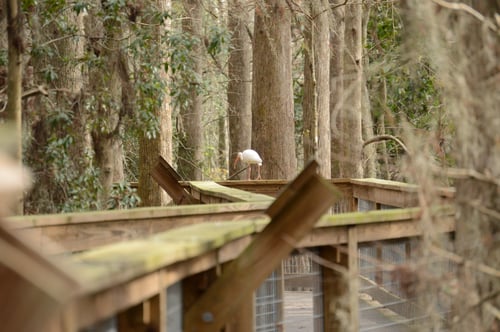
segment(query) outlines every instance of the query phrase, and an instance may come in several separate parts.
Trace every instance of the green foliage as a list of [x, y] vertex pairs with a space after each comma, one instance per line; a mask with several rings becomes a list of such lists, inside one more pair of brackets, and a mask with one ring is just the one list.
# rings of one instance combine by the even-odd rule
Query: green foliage
[[0, 66], [2, 67], [7, 66], [8, 60], [8, 54], [7, 49], [1, 49], [0, 52]]
[[72, 10], [75, 11], [76, 14], [80, 14], [84, 12], [88, 11], [88, 10], [90, 6], [87, 2], [82, 1], [78, 1], [73, 4]]
[[[82, 131], [96, 130], [102, 133], [108, 133], [115, 129], [116, 123], [109, 120], [103, 113], [111, 110], [131, 119], [126, 124], [133, 124], [132, 128], [144, 129], [153, 137], [158, 131], [157, 119], [151, 114], [149, 105], [156, 103], [164, 87], [150, 78], [150, 73], [144, 72], [143, 79], [137, 81], [140, 96], [135, 99], [140, 103], [137, 113], [123, 115], [121, 100], [114, 100], [110, 91], [106, 89], [93, 94], [83, 95], [77, 100], [72, 100], [73, 96], [67, 95], [68, 104], [61, 99], [54, 106], [55, 94], [51, 94], [49, 98], [50, 105], [40, 108], [48, 110], [48, 114], [42, 114], [39, 120], [50, 134], [40, 158], [45, 160], [32, 160], [32, 162], [45, 165], [42, 176], [50, 176], [57, 189], [53, 188], [54, 194], [46, 198], [53, 201], [42, 203], [53, 206], [46, 211], [60, 212], [88, 210], [103, 208], [98, 198], [103, 190], [99, 178], [99, 171], [95, 166], [93, 150], [77, 151], [82, 148], [82, 137], [77, 137], [74, 131], [75, 121], [82, 120], [72, 112], [76, 102], [80, 106], [77, 110], [85, 112], [89, 120], [83, 126]], [[82, 74], [86, 74], [85, 69], [101, 70], [103, 80], [109, 79], [108, 74], [103, 65], [105, 59], [96, 48], [88, 47], [85, 54], [78, 58], [66, 58], [66, 52], [61, 52], [62, 43], [74, 38], [80, 38], [82, 31], [78, 30], [77, 22], [65, 13], [81, 14], [85, 11], [102, 18], [103, 23], [109, 22], [111, 26], [117, 22], [125, 22], [128, 18], [128, 9], [126, 1], [104, 1], [105, 10], [95, 7], [96, 3], [84, 1], [70, 2], [55, 0], [41, 2], [24, 0], [23, 5], [28, 21], [28, 29], [38, 29], [30, 34], [35, 37], [31, 41], [30, 55], [37, 65], [35, 79], [39, 81], [43, 80], [50, 92], [56, 87], [60, 92], [65, 86], [58, 86], [66, 74], [58, 65], [63, 64], [82, 68]], [[117, 202], [118, 207], [132, 206], [137, 199], [130, 193], [123, 190], [119, 191], [113, 191], [115, 203], [118, 197], [123, 197], [124, 202]], [[131, 45], [140, 45], [145, 53], [152, 48], [133, 40], [124, 39], [120, 47], [125, 50]], [[107, 43], [103, 38], [95, 43], [99, 47]], [[39, 202], [30, 202], [33, 211], [39, 210], [36, 206]], [[154, 64], [140, 64], [146, 68], [154, 68]], [[138, 33], [136, 39], [145, 38], [145, 34]], [[161, 62], [156, 61], [156, 68], [161, 68]], [[144, 24], [144, 29], [152, 30]], [[151, 60], [150, 56], [143, 61]], [[28, 116], [25, 121], [31, 121]]]
[[121, 182], [113, 185], [107, 204], [107, 209], [124, 209], [133, 208], [137, 207], [140, 203], [140, 199], [135, 188], [132, 188], [128, 182]]
[[81, 159], [76, 159], [72, 156], [71, 151], [75, 142], [75, 138], [72, 132], [72, 123], [74, 115], [70, 110], [55, 107], [49, 113], [46, 121], [52, 133], [48, 140], [45, 150], [46, 162], [51, 171], [50, 173], [58, 187], [62, 193], [62, 199], [57, 201], [55, 208], [59, 211], [69, 212], [72, 211], [82, 211], [100, 208], [99, 207], [98, 195], [102, 189], [99, 180], [99, 174], [97, 169], [92, 166], [92, 153], [89, 151], [84, 151], [81, 155]]
[[[430, 61], [423, 52], [409, 55], [404, 46], [404, 42], [406, 31], [396, 6], [392, 3], [379, 2], [372, 5], [367, 31], [367, 38], [365, 48], [368, 64], [365, 69], [375, 126], [379, 126], [382, 118], [384, 119], [385, 134], [390, 134], [401, 137], [403, 133], [403, 123], [409, 123], [415, 131], [428, 132], [427, 136], [432, 137], [442, 136], [447, 129], [446, 117], [441, 102], [441, 88], [437, 82], [435, 72], [429, 65]], [[398, 156], [403, 154], [401, 147], [393, 141], [386, 141], [389, 156], [393, 158], [393, 162], [397, 162]], [[413, 48], [411, 52], [419, 52], [418, 49]], [[396, 165], [393, 169], [399, 169]]]
[[[417, 128], [424, 129], [429, 129], [441, 104], [440, 99], [440, 90], [435, 81], [435, 75], [423, 53], [418, 57], [419, 61], [410, 61], [402, 56], [402, 43], [404, 32], [402, 20], [393, 4], [381, 4], [373, 5], [369, 22], [366, 46], [368, 50], [369, 67], [367, 71], [369, 86], [371, 87], [370, 96], [375, 99], [374, 108], [375, 115], [382, 114], [385, 106], [392, 111], [392, 115], [398, 124], [401, 119], [406, 119]], [[387, 97], [383, 106], [379, 104], [384, 102], [380, 93], [380, 87], [385, 82]], [[389, 123], [389, 127], [395, 124]]]
[[213, 25], [209, 27], [207, 39], [208, 39], [207, 51], [210, 56], [214, 57], [226, 51], [228, 46], [228, 41], [230, 40], [230, 36], [228, 31], [226, 27], [222, 27], [218, 25]]

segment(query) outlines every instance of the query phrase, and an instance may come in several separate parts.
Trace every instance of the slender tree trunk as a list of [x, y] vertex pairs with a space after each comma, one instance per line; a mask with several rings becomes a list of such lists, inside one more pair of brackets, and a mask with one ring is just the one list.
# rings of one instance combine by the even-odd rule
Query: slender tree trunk
[[[180, 110], [182, 125], [178, 158], [178, 171], [185, 180], [202, 180], [203, 144], [202, 117], [202, 98], [198, 91], [198, 86], [199, 82], [189, 82], [189, 86], [185, 87], [189, 91], [189, 95], [186, 105], [182, 105]], [[198, 39], [192, 49], [191, 58], [193, 62], [193, 71], [201, 78], [202, 63], [201, 58], [202, 18], [202, 7], [199, 0], [188, 0], [183, 2], [185, 12], [187, 16], [182, 23], [182, 27], [183, 31]]]
[[328, 5], [327, 1], [312, 1], [309, 5], [309, 17], [306, 23], [305, 36], [306, 44], [304, 60], [304, 79], [303, 122], [304, 128], [303, 135], [304, 159], [306, 162], [312, 159], [316, 159], [319, 163], [320, 167], [320, 174], [328, 179], [331, 175], [330, 125], [330, 84], [329, 80], [330, 64]]
[[227, 132], [226, 117], [221, 115], [218, 119], [218, 150], [218, 163], [217, 163], [220, 169], [228, 169], [228, 159], [226, 151], [227, 149], [227, 136], [226, 134]]
[[[380, 115], [377, 120], [377, 131], [378, 135], [386, 135], [385, 122], [385, 114], [387, 110], [387, 89], [386, 82], [385, 78], [382, 78], [380, 96], [380, 108], [381, 110]], [[382, 163], [380, 170], [381, 178], [389, 180], [391, 179], [390, 165], [388, 152], [386, 140], [380, 143], [379, 153], [381, 157]]]
[[290, 179], [295, 176], [297, 164], [294, 134], [294, 113], [292, 93], [291, 48], [291, 14], [285, 0], [265, 0], [256, 4], [255, 15], [253, 62], [252, 111], [252, 144], [261, 155], [263, 161], [262, 178], [267, 179]]
[[[228, 26], [229, 30], [232, 34], [231, 40], [232, 50], [229, 55], [228, 68], [229, 81], [227, 89], [228, 114], [229, 124], [229, 175], [232, 176], [236, 172], [231, 162], [235, 158], [237, 153], [246, 149], [251, 148], [252, 132], [252, 88], [251, 65], [252, 53], [250, 37], [248, 31], [251, 21], [250, 12], [245, 8], [246, 0], [231, 0], [228, 9]], [[240, 180], [244, 175], [242, 173]]]
[[[368, 84], [366, 77], [363, 72], [362, 77], [362, 137], [364, 142], [374, 136], [374, 121], [373, 121], [371, 104], [369, 92], [367, 84]], [[365, 146], [362, 152], [363, 160], [364, 176], [373, 178], [377, 176], [376, 165], [376, 157], [377, 159], [376, 147], [374, 144], [370, 144]], [[363, 12], [362, 35], [362, 45], [366, 45], [367, 36], [368, 22], [370, 18], [370, 6], [369, 2], [366, 2]], [[363, 56], [363, 67], [367, 68], [369, 64], [369, 60], [368, 56]]]
[[[125, 33], [123, 24], [115, 20], [109, 19], [102, 23], [98, 21], [98, 16], [94, 14], [89, 15], [89, 21], [85, 28], [88, 35], [103, 35], [104, 39], [91, 45], [96, 55], [102, 62], [103, 67], [89, 68], [89, 75], [90, 91], [96, 98], [94, 106], [95, 110], [96, 121], [91, 132], [93, 147], [95, 155], [95, 161], [99, 171], [100, 182], [103, 189], [99, 199], [102, 208], [104, 208], [114, 181], [123, 181], [123, 149], [120, 136], [120, 130], [122, 103], [122, 84], [124, 80], [128, 80], [127, 61], [120, 44]], [[102, 9], [106, 13], [105, 3]]]
[[331, 150], [331, 178], [337, 178], [341, 177], [341, 173], [340, 169], [343, 158], [341, 153], [342, 141], [342, 129], [340, 121], [340, 113], [344, 104], [344, 53], [345, 43], [344, 39], [345, 25], [345, 8], [342, 4], [343, 0], [330, 0], [330, 5], [333, 9], [330, 29], [330, 88], [330, 120]]
[[[232, 50], [229, 55], [228, 66], [228, 74], [229, 78], [227, 94], [228, 104], [229, 148], [229, 175], [232, 176], [235, 171], [232, 166], [231, 161], [235, 158], [237, 153], [251, 147], [252, 119], [251, 109], [252, 103], [251, 62], [252, 51], [251, 48], [251, 42], [248, 31], [251, 20], [250, 14], [245, 6], [247, 0], [231, 0], [228, 7], [228, 27], [230, 32], [232, 32], [231, 42]], [[245, 174], [241, 174], [238, 178], [242, 179]]]
[[[142, 133], [139, 139], [139, 183], [138, 194], [141, 199], [141, 206], [160, 206], [167, 203], [168, 198], [165, 192], [151, 176], [151, 171], [155, 166], [158, 161], [158, 157], [161, 156], [169, 162], [172, 163], [172, 130], [170, 100], [168, 93], [156, 97], [161, 100], [154, 110], [155, 118], [158, 119], [159, 130], [154, 137], [148, 137], [147, 133]], [[151, 45], [150, 49], [153, 53], [150, 61], [154, 64], [153, 68], [156, 69], [151, 73], [144, 73], [146, 76], [163, 81], [166, 85], [168, 78], [168, 74], [162, 68], [164, 62], [161, 45], [164, 45], [162, 39], [163, 31], [169, 28], [169, 22], [163, 25], [156, 22], [148, 22], [154, 27], [152, 32], [154, 45]], [[170, 7], [170, 0], [154, 0], [150, 3], [160, 11], [167, 11]], [[158, 72], [158, 77], [155, 77], [156, 72]]]
[[20, 1], [16, 0], [5, 0], [5, 8], [7, 15], [8, 56], [7, 92], [6, 119], [12, 123], [15, 128], [16, 142], [16, 157], [21, 163], [22, 157], [22, 132], [21, 111], [22, 89], [22, 56], [24, 49], [23, 27], [22, 16]]
[[342, 177], [353, 178], [358, 178], [363, 177], [362, 152], [362, 98], [363, 74], [362, 45], [362, 5], [359, 1], [346, 6], [345, 31], [345, 42], [346, 44], [344, 62], [345, 67], [344, 84], [344, 105], [340, 112], [340, 121], [343, 137], [341, 149], [341, 153], [342, 157], [340, 171]]
[[[20, 167], [22, 164], [22, 121], [21, 117], [22, 85], [22, 72], [23, 68], [22, 59], [22, 55], [24, 51], [24, 44], [22, 15], [20, 1], [16, 0], [6, 0], [4, 9], [6, 10], [7, 16], [8, 60], [7, 87], [7, 93], [6, 118], [15, 128], [13, 132], [15, 136], [15, 156], [19, 162]], [[19, 215], [23, 214], [22, 196], [20, 196], [18, 204], [16, 206], [14, 213]]]

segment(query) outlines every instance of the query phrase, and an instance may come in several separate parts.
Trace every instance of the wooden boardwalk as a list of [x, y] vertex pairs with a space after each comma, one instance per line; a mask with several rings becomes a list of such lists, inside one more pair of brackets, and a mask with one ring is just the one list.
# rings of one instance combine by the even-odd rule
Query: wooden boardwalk
[[[53, 287], [50, 293], [57, 297], [57, 313], [49, 322], [48, 331], [76, 331], [110, 319], [118, 321], [118, 331], [133, 331], [133, 324], [148, 324], [163, 332], [166, 325], [163, 304], [167, 295], [165, 290], [181, 281], [192, 288], [182, 288], [183, 297], [196, 301], [200, 296], [195, 289], [205, 289], [217, 279], [226, 264], [238, 258], [269, 224], [273, 218], [282, 215], [280, 204], [270, 209], [278, 194], [269, 194], [272, 187], [283, 195], [286, 182], [262, 182], [262, 194], [257, 183], [237, 181], [226, 184], [207, 182], [182, 182], [183, 193], [203, 204], [85, 213], [38, 216], [12, 217], [5, 220], [6, 233], [2, 241], [11, 251], [24, 250], [18, 265], [16, 261], [9, 261], [10, 266], [19, 274], [29, 273], [28, 284], [35, 289], [42, 287]], [[421, 236], [420, 210], [414, 207], [416, 200], [415, 186], [372, 180], [355, 180], [341, 179], [331, 181], [344, 195], [331, 209], [357, 210], [359, 201], [366, 200], [377, 210], [368, 212], [353, 212], [331, 215], [322, 215], [300, 239], [289, 243], [294, 248], [343, 248], [352, 258], [347, 268], [355, 268], [356, 251], [359, 243]], [[453, 210], [444, 207], [435, 211], [440, 221], [436, 230], [445, 233], [454, 232]], [[251, 306], [249, 311], [236, 313], [235, 318], [251, 320]], [[446, 190], [441, 190], [443, 202], [449, 201], [453, 194]], [[27, 241], [5, 241], [12, 234]], [[337, 296], [325, 288], [325, 299]], [[379, 210], [386, 205], [400, 208], [391, 210]], [[294, 222], [299, 222], [308, 216], [303, 215]], [[308, 207], [302, 206], [298, 211], [306, 211]], [[22, 266], [31, 266], [28, 272]], [[305, 200], [307, 206], [314, 202]]]

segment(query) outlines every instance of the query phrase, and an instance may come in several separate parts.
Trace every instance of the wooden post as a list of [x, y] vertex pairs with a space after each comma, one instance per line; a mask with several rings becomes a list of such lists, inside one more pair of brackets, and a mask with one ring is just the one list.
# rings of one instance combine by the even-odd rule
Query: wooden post
[[[188, 310], [184, 318], [184, 331], [189, 332], [199, 331], [214, 332], [219, 331], [230, 318], [237, 306], [253, 292], [293, 249], [296, 244], [311, 230], [317, 220], [334, 202], [339, 193], [316, 173], [312, 174], [307, 171], [289, 185], [296, 194], [287, 196], [288, 204], [284, 204], [278, 199], [274, 202], [281, 205], [279, 209], [270, 207], [273, 217], [271, 221], [239, 257], [230, 263], [228, 267], [207, 291]], [[303, 184], [297, 188], [297, 182]], [[304, 180], [303, 175], [309, 179]]]
[[[247, 297], [242, 299], [240, 305], [236, 308], [233, 316], [229, 322], [225, 327], [224, 332], [254, 332], [255, 326], [255, 293], [251, 292]], [[223, 265], [223, 270], [228, 267], [229, 262]]]
[[144, 304], [148, 306], [148, 316], [145, 315], [145, 321], [147, 325], [151, 327], [152, 330], [159, 332], [166, 332], [166, 328], [167, 324], [166, 319], [166, 291], [164, 290], [152, 298]]
[[146, 327], [143, 320], [143, 303], [140, 303], [132, 307], [131, 307], [124, 311], [119, 313], [117, 316], [117, 331], [120, 332], [146, 331]]
[[357, 230], [356, 226], [348, 227], [348, 260], [349, 282], [349, 288], [350, 318], [350, 328], [343, 331], [359, 331], [359, 295], [358, 297], [359, 289], [359, 268], [358, 261], [359, 263], [358, 250], [358, 243]]
[[320, 247], [319, 255], [324, 259], [333, 264], [322, 265], [321, 270], [322, 274], [324, 327], [324, 332], [333, 332], [358, 331], [359, 323], [358, 284], [359, 272], [358, 268], [357, 241], [356, 227], [352, 227], [348, 229], [348, 246], [324, 247]]
[[326, 247], [320, 247], [319, 254], [325, 260], [336, 266], [322, 265], [321, 269], [322, 273], [324, 327], [324, 332], [338, 332], [343, 331], [344, 324], [341, 317], [349, 315], [349, 308], [341, 299], [345, 298], [348, 288], [347, 266], [348, 265], [346, 252], [339, 247], [324, 246]]
[[375, 269], [375, 282], [380, 286], [383, 282], [383, 268], [381, 267], [383, 264], [383, 246], [381, 242], [377, 242], [375, 247], [376, 253], [376, 263], [377, 265]]

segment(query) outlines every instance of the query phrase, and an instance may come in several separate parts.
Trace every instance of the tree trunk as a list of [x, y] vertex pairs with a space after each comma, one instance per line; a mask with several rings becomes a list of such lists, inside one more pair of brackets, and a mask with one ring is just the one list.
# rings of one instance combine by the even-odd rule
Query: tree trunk
[[[180, 107], [180, 112], [182, 124], [180, 135], [180, 140], [178, 158], [178, 171], [184, 180], [202, 180], [203, 144], [202, 117], [202, 97], [198, 91], [198, 86], [199, 82], [188, 82], [188, 86], [184, 87], [189, 91], [189, 96], [187, 102]], [[187, 16], [182, 23], [182, 29], [186, 33], [197, 39], [192, 48], [191, 55], [191, 59], [194, 71], [198, 77], [202, 76], [201, 48], [202, 28], [202, 7], [199, 0], [188, 0], [183, 2], [184, 8]]]
[[309, 5], [310, 15], [306, 23], [305, 36], [304, 75], [303, 120], [304, 129], [303, 133], [304, 159], [306, 162], [312, 159], [316, 159], [320, 166], [320, 174], [326, 178], [330, 178], [331, 174], [330, 126], [330, 111], [329, 107], [330, 99], [330, 88], [329, 75], [330, 67], [329, 38], [328, 3], [325, 1], [312, 1]]
[[345, 28], [345, 49], [344, 64], [345, 68], [344, 83], [344, 102], [343, 107], [340, 112], [340, 123], [343, 137], [341, 148], [341, 158], [340, 176], [348, 178], [359, 178], [363, 177], [362, 152], [362, 94], [363, 79], [362, 40], [362, 3], [351, 3], [346, 5]]
[[342, 110], [344, 102], [344, 53], [345, 43], [344, 39], [345, 25], [345, 9], [342, 0], [330, 0], [330, 5], [332, 8], [332, 16], [330, 28], [330, 47], [331, 51], [330, 62], [330, 120], [331, 150], [331, 178], [341, 178], [341, 170], [340, 172], [342, 157], [341, 153], [342, 141], [342, 129], [340, 121], [340, 111]]
[[[373, 119], [369, 92], [366, 77], [363, 72], [362, 77], [362, 138], [364, 142], [374, 136], [374, 123]], [[376, 177], [376, 160], [377, 156], [376, 151], [376, 147], [374, 144], [370, 144], [365, 146], [362, 152], [364, 176], [373, 178]], [[363, 10], [362, 37], [362, 45], [366, 45], [368, 24], [370, 16], [370, 6], [368, 1]], [[367, 68], [369, 64], [369, 56], [363, 56], [363, 67]]]
[[[231, 0], [228, 9], [228, 30], [232, 32], [231, 43], [232, 50], [229, 55], [228, 66], [228, 73], [229, 79], [227, 91], [228, 106], [229, 146], [229, 175], [232, 176], [235, 172], [231, 161], [235, 158], [237, 153], [251, 147], [252, 119], [251, 108], [252, 104], [251, 61], [251, 41], [248, 31], [251, 20], [250, 14], [244, 5], [248, 2], [244, 0]], [[243, 173], [238, 178], [243, 179], [244, 175]]]
[[[22, 121], [21, 117], [22, 83], [22, 56], [24, 48], [23, 43], [24, 43], [22, 15], [20, 1], [16, 0], [6, 0], [5, 5], [7, 16], [8, 58], [7, 91], [6, 120], [12, 124], [15, 129], [13, 133], [17, 137], [14, 139], [15, 145], [15, 156], [21, 167], [22, 163]], [[20, 196], [14, 212], [16, 214], [23, 215], [23, 210], [22, 197]]]
[[21, 122], [22, 78], [22, 56], [24, 48], [23, 25], [20, 1], [16, 0], [5, 0], [5, 8], [7, 15], [8, 58], [7, 85], [7, 92], [6, 119], [15, 127], [16, 143], [15, 153], [17, 158], [21, 163], [22, 157], [22, 127]]
[[[154, 113], [155, 118], [158, 119], [159, 130], [154, 137], [149, 137], [145, 132], [141, 133], [139, 140], [139, 181], [138, 194], [141, 200], [141, 206], [160, 206], [166, 204], [168, 200], [168, 196], [165, 192], [151, 176], [151, 171], [155, 166], [158, 161], [158, 157], [161, 156], [170, 163], [172, 162], [172, 130], [170, 100], [168, 93], [157, 97], [161, 100], [159, 104], [155, 106]], [[159, 45], [162, 45], [162, 31], [170, 27], [170, 23], [162, 24], [158, 24], [158, 22], [149, 22], [153, 28], [152, 35], [154, 37], [151, 41], [157, 45], [151, 47], [152, 52], [150, 61], [154, 64], [152, 73], [143, 73], [147, 76], [167, 83], [168, 75], [162, 68], [165, 61], [161, 53], [162, 49]], [[151, 0], [153, 6], [164, 12], [170, 8], [170, 0]], [[153, 76], [158, 72], [158, 77]]]
[[291, 14], [285, 0], [265, 0], [256, 4], [255, 15], [253, 61], [252, 110], [252, 143], [263, 159], [262, 178], [267, 179], [290, 179], [295, 176], [297, 164], [295, 147], [294, 128], [294, 114], [292, 92], [291, 50]]
[[[122, 98], [122, 80], [128, 80], [127, 67], [127, 61], [120, 44], [125, 33], [123, 24], [115, 20], [109, 19], [104, 22], [97, 21], [99, 16], [94, 13], [89, 15], [89, 20], [86, 26], [86, 33], [91, 36], [104, 35], [103, 40], [93, 42], [92, 47], [98, 59], [102, 61], [102, 67], [98, 66], [89, 69], [89, 92], [96, 98], [94, 104], [94, 117], [91, 133], [96, 165], [99, 170], [99, 178], [102, 189], [99, 199], [102, 208], [104, 208], [114, 181], [123, 181], [123, 149], [120, 136], [121, 111], [123, 106], [121, 102]], [[106, 13], [105, 3], [103, 3], [102, 11]]]

